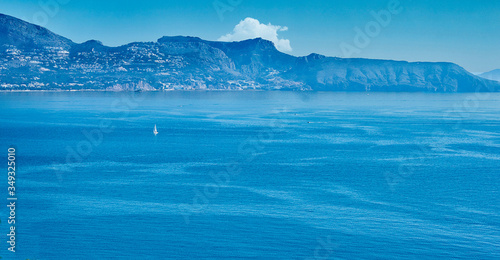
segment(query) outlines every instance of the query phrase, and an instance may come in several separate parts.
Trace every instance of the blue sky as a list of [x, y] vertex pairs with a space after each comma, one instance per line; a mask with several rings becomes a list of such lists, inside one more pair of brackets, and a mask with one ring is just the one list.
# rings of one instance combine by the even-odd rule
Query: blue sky
[[[276, 36], [275, 42], [287, 53], [298, 56], [306, 55], [313, 52], [330, 56], [347, 57], [358, 57], [415, 61], [448, 61], [456, 63], [473, 72], [482, 72], [500, 68], [500, 0], [474, 0], [422, 0], [416, 1], [400, 0], [400, 12], [390, 14], [390, 22], [382, 26], [371, 13], [386, 13], [394, 0], [311, 0], [305, 1], [263, 0], [152, 0], [148, 1], [122, 0], [0, 0], [0, 12], [42, 25], [79, 43], [94, 38], [107, 45], [115, 46], [135, 41], [154, 41], [164, 35], [185, 35], [196, 36], [209, 40], [237, 40], [263, 33], [268, 37]], [[355, 41], [360, 32], [366, 36], [369, 42]], [[243, 23], [234, 31], [236, 25], [246, 18], [254, 18]], [[367, 26], [373, 31], [366, 31]]]

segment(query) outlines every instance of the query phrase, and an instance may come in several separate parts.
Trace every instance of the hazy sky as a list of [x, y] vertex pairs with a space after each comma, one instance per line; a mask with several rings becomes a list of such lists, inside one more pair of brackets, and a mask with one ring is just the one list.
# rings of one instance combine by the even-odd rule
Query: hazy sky
[[165, 35], [183, 35], [196, 36], [209, 40], [237, 40], [258, 36], [272, 40], [280, 50], [296, 56], [302, 56], [314, 52], [330, 56], [347, 57], [359, 57], [415, 61], [448, 61], [456, 63], [473, 72], [482, 72], [500, 68], [500, 0], [494, 0], [400, 0], [400, 6], [392, 0], [309, 0], [305, 1], [291, 0], [143, 0], [0, 0], [0, 12], [43, 26], [76, 42], [83, 42], [90, 39], [96, 39], [111, 47], [135, 41], [154, 41]]

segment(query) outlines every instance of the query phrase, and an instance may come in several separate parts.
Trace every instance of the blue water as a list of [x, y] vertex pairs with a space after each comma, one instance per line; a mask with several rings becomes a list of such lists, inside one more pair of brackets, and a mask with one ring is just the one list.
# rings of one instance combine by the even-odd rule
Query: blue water
[[[3, 259], [359, 259], [500, 259], [500, 253], [500, 102], [500, 94], [434, 94], [243, 92], [97, 93], [0, 93], [0, 157], [6, 166], [8, 146], [15, 146], [17, 164], [16, 253], [7, 252], [6, 235], [0, 245]], [[8, 234], [6, 206], [2, 210], [1, 234]], [[7, 191], [7, 166], [1, 188]], [[156, 136], [152, 133], [155, 123], [160, 133]]]

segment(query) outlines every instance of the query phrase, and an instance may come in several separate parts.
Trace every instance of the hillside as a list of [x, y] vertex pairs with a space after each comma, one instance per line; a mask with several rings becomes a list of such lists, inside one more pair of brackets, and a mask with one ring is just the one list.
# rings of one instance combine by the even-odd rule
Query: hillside
[[260, 38], [236, 42], [222, 42], [208, 41], [195, 37], [163, 37], [154, 42], [136, 42], [117, 47], [109, 47], [96, 40], [92, 40], [79, 44], [75, 43], [44, 28], [6, 15], [0, 15], [0, 90], [162, 90], [190, 89], [229, 90], [256, 89], [267, 90], [377, 91], [471, 92], [476, 91], [499, 91], [500, 83], [475, 76], [457, 65], [450, 63], [407, 62], [401, 61], [335, 58], [314, 54], [304, 57], [297, 57], [279, 52], [271, 42]]

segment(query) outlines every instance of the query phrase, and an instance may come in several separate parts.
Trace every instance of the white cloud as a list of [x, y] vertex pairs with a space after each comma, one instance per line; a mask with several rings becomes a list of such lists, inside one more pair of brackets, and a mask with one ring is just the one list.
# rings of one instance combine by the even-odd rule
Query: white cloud
[[282, 31], [286, 31], [289, 29], [285, 26], [281, 26], [273, 25], [269, 23], [268, 25], [260, 23], [259, 21], [253, 18], [249, 17], [241, 21], [234, 27], [233, 32], [220, 37], [217, 41], [239, 41], [249, 39], [257, 38], [259, 37], [273, 42], [277, 49], [281, 51], [285, 51], [289, 52], [293, 50], [290, 45], [290, 41], [287, 39], [280, 39], [278, 36], [278, 32]]

